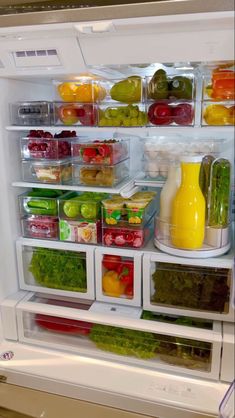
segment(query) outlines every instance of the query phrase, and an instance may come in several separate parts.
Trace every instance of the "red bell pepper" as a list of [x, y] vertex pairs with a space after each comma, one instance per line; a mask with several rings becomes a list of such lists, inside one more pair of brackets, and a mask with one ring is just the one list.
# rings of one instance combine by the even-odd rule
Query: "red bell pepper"
[[122, 259], [121, 260], [121, 256], [105, 254], [103, 257], [102, 262], [103, 267], [104, 267], [108, 270], [117, 271], [117, 269], [121, 263]]
[[133, 288], [134, 276], [134, 265], [133, 261], [125, 261], [118, 265], [117, 272], [119, 276], [120, 281], [128, 286], [132, 286]]

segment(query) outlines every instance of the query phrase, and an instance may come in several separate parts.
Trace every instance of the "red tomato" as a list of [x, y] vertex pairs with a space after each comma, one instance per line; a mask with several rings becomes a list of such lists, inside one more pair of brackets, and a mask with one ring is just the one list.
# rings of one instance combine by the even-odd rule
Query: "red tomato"
[[105, 254], [102, 261], [103, 267], [104, 267], [108, 270], [116, 271], [116, 270], [121, 262], [121, 256]]

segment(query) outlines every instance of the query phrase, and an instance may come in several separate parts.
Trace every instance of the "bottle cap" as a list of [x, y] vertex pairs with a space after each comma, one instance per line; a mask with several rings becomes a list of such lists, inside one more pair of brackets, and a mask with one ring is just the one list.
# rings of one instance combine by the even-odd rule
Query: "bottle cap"
[[192, 163], [198, 163], [202, 162], [203, 156], [204, 155], [185, 155], [186, 156], [182, 156], [180, 159], [181, 162]]

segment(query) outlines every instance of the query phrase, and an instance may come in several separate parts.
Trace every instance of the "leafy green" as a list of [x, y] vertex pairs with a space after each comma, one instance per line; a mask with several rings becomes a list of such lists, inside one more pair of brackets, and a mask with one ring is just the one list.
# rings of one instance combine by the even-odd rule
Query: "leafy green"
[[154, 334], [151, 333], [122, 328], [96, 324], [92, 328], [89, 337], [96, 345], [100, 349], [122, 355], [128, 355], [143, 359], [148, 359], [156, 356], [155, 352], [159, 345], [159, 342], [155, 338]]
[[45, 287], [72, 291], [85, 292], [87, 291], [86, 268], [86, 262], [82, 255], [76, 252], [43, 248], [34, 248], [32, 258], [28, 269], [32, 274], [36, 282]]
[[230, 195], [230, 172], [231, 170], [229, 161], [222, 158], [217, 160], [212, 164], [211, 185], [209, 214], [209, 218], [208, 225], [214, 227], [227, 227], [229, 223], [229, 217]]

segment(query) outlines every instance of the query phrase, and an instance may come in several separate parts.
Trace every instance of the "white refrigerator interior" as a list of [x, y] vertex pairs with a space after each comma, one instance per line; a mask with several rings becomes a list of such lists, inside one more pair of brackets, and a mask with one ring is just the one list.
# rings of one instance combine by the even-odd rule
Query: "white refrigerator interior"
[[[59, 189], [63, 191], [83, 192], [89, 191], [119, 194], [126, 200], [144, 187], [157, 192], [157, 201], [166, 178], [145, 180], [144, 144], [155, 144], [159, 139], [186, 149], [189, 143], [198, 149], [206, 144], [215, 147], [220, 157], [228, 160], [234, 166], [234, 126], [209, 126], [203, 119], [203, 84], [204, 68], [213, 68], [222, 63], [226, 69], [234, 57], [234, 12], [217, 12], [185, 14], [15, 27], [0, 27], [0, 180], [1, 203], [0, 208], [0, 299], [1, 309], [0, 332], [0, 381], [6, 379], [7, 383], [123, 410], [130, 413], [159, 418], [189, 418], [217, 417], [220, 403], [234, 377], [231, 365], [234, 349], [234, 280], [233, 247], [227, 230], [223, 250], [211, 254], [209, 250], [199, 255], [195, 250], [190, 258], [186, 253], [166, 254], [153, 246], [153, 217], [150, 209], [146, 214], [147, 236], [143, 238], [146, 246], [134, 248], [106, 247], [107, 241], [89, 245], [56, 238], [49, 240], [22, 236], [18, 197], [32, 188]], [[156, 70], [166, 68], [168, 74], [193, 74], [196, 94], [192, 99], [195, 119], [187, 126], [178, 125], [156, 126], [146, 123], [122, 126], [102, 125], [99, 120], [91, 126], [59, 124], [57, 119], [59, 102], [57, 87], [59, 83], [78, 80], [78, 75], [91, 76], [103, 86], [112, 86], [114, 81], [138, 75], [143, 79], [142, 96], [146, 94], [146, 84]], [[26, 167], [22, 174], [20, 139], [23, 146], [29, 130], [44, 130], [54, 134], [64, 130], [74, 130], [81, 142], [95, 139], [126, 138], [130, 146], [130, 158], [115, 165], [117, 183], [88, 186], [76, 182], [83, 169], [79, 162], [73, 163], [73, 184], [36, 182], [29, 177], [35, 168], [27, 158], [23, 161]], [[196, 293], [198, 277], [203, 273], [216, 278], [221, 273], [225, 293], [223, 306], [208, 309], [201, 300], [198, 306], [185, 302], [181, 304], [176, 292], [174, 300], [162, 302], [154, 288], [158, 280], [156, 270], [170, 271], [173, 265], [176, 271], [187, 270]], [[65, 251], [72, 264], [74, 253], [79, 253], [81, 264], [86, 272], [86, 287], [75, 291], [67, 287], [53, 288], [34, 281], [31, 254], [41, 254], [44, 248], [52, 252]], [[134, 287], [127, 298], [105, 293], [102, 287], [102, 278], [106, 274], [104, 256], [112, 254], [124, 262], [133, 265]], [[98, 339], [105, 341], [115, 327], [130, 335], [139, 332], [139, 345], [144, 347], [139, 358], [99, 349]], [[11, 103], [50, 102], [49, 120], [39, 125], [17, 123]], [[178, 363], [169, 355], [160, 350], [161, 355], [149, 357], [143, 352], [153, 346], [153, 334], [158, 336], [160, 347], [174, 346], [174, 350], [189, 349], [195, 354], [194, 360], [183, 358]], [[162, 317], [191, 317], [191, 324], [162, 322]], [[78, 335], [60, 334], [56, 326], [58, 317], [66, 329], [71, 325]], [[143, 309], [160, 317], [159, 322], [143, 316]], [[91, 342], [87, 336], [92, 326], [98, 331]], [[149, 104], [142, 98], [140, 110], [147, 113]], [[105, 113], [108, 102], [102, 104], [97, 117]], [[107, 239], [110, 226], [107, 222], [102, 231]], [[76, 329], [76, 321], [84, 323], [84, 330]], [[198, 351], [203, 359], [195, 360]], [[69, 220], [64, 216], [63, 225]], [[32, 413], [30, 409], [22, 412]]]

